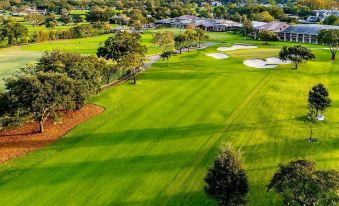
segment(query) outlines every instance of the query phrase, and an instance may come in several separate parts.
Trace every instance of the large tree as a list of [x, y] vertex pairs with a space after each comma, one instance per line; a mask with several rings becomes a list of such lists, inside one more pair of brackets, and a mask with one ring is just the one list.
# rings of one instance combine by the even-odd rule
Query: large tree
[[45, 16], [42, 15], [37, 13], [31, 13], [26, 16], [26, 21], [30, 22], [33, 26], [34, 27], [44, 23], [45, 21]]
[[333, 29], [331, 30], [321, 30], [318, 36], [318, 42], [326, 45], [329, 47], [332, 55], [331, 58], [333, 60], [335, 60], [336, 54], [338, 50], [339, 46], [339, 30], [337, 29]]
[[272, 41], [277, 40], [277, 34], [271, 31], [265, 30], [261, 31], [258, 34], [259, 39], [264, 41], [265, 43], [263, 44], [268, 45], [268, 41]]
[[136, 83], [136, 74], [138, 69], [143, 65], [147, 48], [141, 44], [141, 38], [139, 34], [135, 32], [131, 33], [125, 31], [121, 31], [114, 36], [107, 39], [104, 46], [100, 47], [97, 52], [97, 57], [102, 57], [106, 59], [110, 59], [114, 60], [118, 63], [118, 67], [125, 70], [132, 72], [134, 79], [134, 83]]
[[247, 36], [251, 35], [255, 30], [253, 26], [253, 24], [251, 20], [245, 17], [243, 21], [243, 33], [246, 37], [247, 39]]
[[315, 57], [311, 50], [307, 48], [300, 45], [295, 45], [297, 46], [288, 47], [290, 46], [284, 46], [281, 50], [279, 54], [279, 58], [282, 60], [286, 61], [288, 60], [292, 61], [295, 65], [295, 69], [297, 69], [299, 63], [306, 62], [309, 60], [314, 59]]
[[121, 32], [117, 32], [115, 36], [109, 37], [105, 42], [104, 46], [98, 48], [97, 55], [99, 57], [105, 58], [106, 59], [110, 59], [114, 60], [118, 62], [121, 61], [122, 58], [131, 53], [136, 53], [142, 55], [140, 56], [144, 56], [147, 50], [145, 46], [141, 45], [141, 37], [138, 33], [134, 32], [130, 33], [126, 31], [119, 31]]
[[161, 48], [163, 54], [165, 52], [172, 51], [174, 48], [175, 43], [174, 39], [174, 35], [173, 32], [168, 31], [164, 31], [162, 32], [157, 32], [153, 37], [153, 43]]
[[320, 83], [315, 85], [310, 89], [308, 96], [308, 102], [309, 108], [311, 108], [315, 110], [317, 115], [318, 115], [320, 110], [320, 112], [324, 112], [331, 104], [331, 100], [329, 97], [329, 93], [327, 89], [323, 84]]
[[130, 11], [129, 14], [130, 19], [129, 20], [129, 25], [133, 27], [138, 30], [144, 29], [143, 28], [144, 26], [147, 22], [147, 20], [143, 13], [138, 9], [134, 9]]
[[241, 152], [237, 151], [230, 146], [222, 145], [218, 155], [214, 162], [213, 167], [209, 168], [208, 173], [205, 179], [206, 184], [205, 191], [209, 197], [213, 198], [218, 202], [220, 206], [235, 205], [244, 205], [246, 202], [246, 195], [249, 189], [248, 184], [247, 177], [241, 163]]
[[201, 43], [201, 41], [206, 40], [210, 37], [203, 31], [205, 30], [200, 29], [196, 29], [195, 33], [195, 37], [198, 47], [200, 47]]
[[[19, 43], [27, 41], [28, 31], [27, 27], [22, 24], [15, 22], [9, 19], [5, 19], [0, 26], [0, 41], [4, 42], [4, 44], [11, 45], [15, 43]], [[7, 40], [7, 44], [6, 42]]]
[[179, 50], [180, 55], [182, 53], [182, 49], [185, 48], [185, 43], [186, 39], [184, 34], [182, 33], [180, 33], [176, 35], [174, 39], [175, 41], [175, 47], [178, 51]]
[[339, 173], [333, 170], [327, 171], [320, 171], [315, 169], [315, 163], [310, 161], [304, 160], [297, 160], [291, 162], [286, 165], [279, 165], [279, 170], [275, 173], [267, 187], [269, 191], [273, 190], [274, 191], [283, 197], [285, 205], [297, 205], [301, 206], [324, 205], [329, 206], [338, 204], [338, 197], [337, 192], [339, 188]]
[[185, 47], [186, 47], [189, 52], [190, 50], [190, 48], [193, 47], [194, 43], [196, 40], [196, 36], [194, 31], [190, 29], [188, 31], [187, 29], [184, 33], [184, 39]]
[[51, 52], [46, 52], [40, 59], [37, 64], [35, 68], [32, 68], [37, 72], [50, 72], [65, 73], [69, 77], [75, 80], [75, 87], [76, 93], [74, 96], [76, 104], [77, 109], [79, 109], [83, 106], [85, 99], [91, 95], [95, 94], [99, 92], [102, 84], [107, 82], [110, 77], [106, 73], [109, 66], [105, 60], [98, 58], [94, 56], [83, 56], [77, 53], [67, 52], [53, 51]]
[[23, 116], [32, 116], [35, 121], [39, 122], [39, 130], [42, 134], [44, 131], [44, 122], [50, 117], [54, 118], [58, 116], [58, 111], [65, 109], [75, 109], [75, 103], [73, 99], [74, 94], [74, 81], [64, 74], [58, 73], [51, 73], [39, 72], [35, 74], [23, 75], [14, 78], [6, 79], [6, 89], [13, 108], [21, 112]]
[[121, 59], [118, 64], [118, 68], [128, 73], [133, 75], [133, 83], [136, 84], [136, 77], [137, 73], [141, 68], [143, 64], [144, 60], [144, 56], [138, 53], [129, 53]]
[[86, 15], [86, 17], [87, 21], [92, 22], [106, 22], [115, 15], [115, 11], [112, 9], [108, 7], [103, 8], [96, 6], [94, 6]]

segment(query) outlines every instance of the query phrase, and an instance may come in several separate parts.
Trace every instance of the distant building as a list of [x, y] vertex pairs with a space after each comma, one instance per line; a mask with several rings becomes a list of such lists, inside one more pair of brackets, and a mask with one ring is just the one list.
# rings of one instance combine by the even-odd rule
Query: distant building
[[253, 21], [252, 22], [252, 26], [255, 28], [261, 27], [262, 26], [268, 23], [265, 22]]
[[45, 15], [47, 11], [45, 10], [47, 9], [43, 9], [31, 8], [27, 8], [26, 11], [28, 13], [35, 13], [43, 15]]
[[321, 20], [325, 19], [327, 17], [332, 15], [339, 16], [339, 11], [337, 10], [314, 10], [315, 14], [315, 16]]
[[222, 6], [222, 2], [220, 1], [214, 1], [210, 3], [212, 4], [210, 5], [215, 6]]
[[[304, 24], [290, 25], [286, 23], [283, 22], [273, 21], [257, 27], [254, 26], [254, 27], [256, 31], [254, 34], [254, 38], [257, 38], [257, 34], [261, 31], [265, 31], [263, 30], [270, 31], [276, 33], [279, 41], [285, 41], [303, 43], [313, 43], [317, 44], [318, 43], [317, 38], [320, 31], [326, 29], [339, 29], [339, 26], [322, 25], [316, 24]], [[256, 24], [260, 24], [258, 23], [256, 22]]]
[[47, 11], [45, 10], [33, 8], [25, 8], [27, 9], [15, 12], [12, 13], [12, 16], [28, 16], [26, 15], [31, 14], [33, 13], [38, 14], [45, 15]]
[[269, 31], [273, 32], [277, 34], [285, 29], [289, 26], [287, 23], [283, 22], [276, 21], [272, 21], [272, 22], [267, 23], [261, 26], [255, 27], [254, 38], [256, 39], [258, 35], [259, 32], [264, 31]]
[[202, 29], [206, 31], [214, 31], [218, 32], [225, 31], [233, 30], [241, 27], [242, 25], [239, 23], [227, 20], [219, 19], [201, 18], [194, 16], [189, 15], [180, 16], [180, 17], [164, 19], [156, 21], [155, 24], [158, 27], [164, 27], [183, 28], [187, 28], [188, 25], [192, 25], [198, 28]]
[[316, 24], [299, 24], [297, 25], [293, 25], [289, 26], [278, 34], [278, 39], [281, 41], [299, 42], [302, 43], [318, 43], [317, 38], [320, 31], [326, 29], [339, 29], [339, 26], [322, 25]]
[[29, 14], [26, 12], [14, 12], [13, 11], [12, 16], [26, 16]]

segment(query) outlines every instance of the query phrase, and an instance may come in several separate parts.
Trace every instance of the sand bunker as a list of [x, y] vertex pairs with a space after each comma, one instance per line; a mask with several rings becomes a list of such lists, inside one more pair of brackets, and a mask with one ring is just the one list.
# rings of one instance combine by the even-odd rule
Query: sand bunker
[[256, 46], [250, 45], [236, 44], [231, 47], [221, 47], [217, 48], [217, 50], [222, 51], [229, 51], [241, 49], [250, 49], [259, 48]]
[[273, 68], [277, 67], [277, 64], [265, 64], [268, 63], [264, 60], [260, 59], [252, 59], [248, 60], [245, 60], [243, 63], [247, 66], [257, 68]]
[[289, 61], [283, 61], [278, 58], [274, 57], [269, 57], [264, 60], [262, 59], [253, 59], [245, 60], [243, 63], [247, 66], [257, 68], [274, 68], [278, 66], [280, 64], [290, 64], [293, 62]]
[[228, 55], [221, 53], [212, 53], [210, 54], [205, 54], [208, 56], [212, 57], [216, 59], [224, 59], [230, 57]]
[[274, 57], [268, 57], [270, 58], [266, 58], [266, 62], [268, 62], [265, 64], [291, 64], [292, 62], [290, 60], [284, 61], [278, 58]]

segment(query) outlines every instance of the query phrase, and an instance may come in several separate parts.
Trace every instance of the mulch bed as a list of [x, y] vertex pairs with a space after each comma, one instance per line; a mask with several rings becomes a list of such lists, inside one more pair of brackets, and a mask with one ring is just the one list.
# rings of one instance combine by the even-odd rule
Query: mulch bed
[[37, 122], [28, 123], [18, 128], [6, 131], [0, 132], [0, 164], [6, 161], [23, 155], [29, 152], [36, 150], [49, 144], [53, 142], [64, 135], [73, 128], [79, 124], [103, 112], [104, 108], [96, 105], [88, 104], [81, 109], [77, 111], [68, 112], [62, 114], [61, 123], [54, 123], [51, 121], [47, 121], [45, 124], [45, 131], [43, 134], [37, 133], [39, 126]]

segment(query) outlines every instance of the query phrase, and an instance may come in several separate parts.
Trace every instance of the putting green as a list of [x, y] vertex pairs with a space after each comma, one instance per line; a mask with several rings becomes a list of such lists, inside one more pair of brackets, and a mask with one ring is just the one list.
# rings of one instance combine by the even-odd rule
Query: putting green
[[[278, 164], [287, 162], [297, 158], [304, 158], [316, 161], [318, 169], [339, 169], [338, 133], [339, 129], [339, 84], [338, 62], [329, 62], [330, 52], [326, 50], [314, 49], [317, 60], [301, 65], [298, 70], [292, 69], [293, 65], [280, 65], [276, 70], [255, 69], [247, 67], [241, 62], [248, 58], [262, 58], [274, 56], [283, 43], [275, 43], [270, 46], [260, 47], [264, 52], [256, 52], [244, 50], [225, 52], [231, 57], [227, 59], [212, 59], [205, 54], [216, 52], [216, 48], [223, 45], [216, 45], [207, 49], [187, 53], [173, 57], [169, 63], [160, 61], [152, 65], [150, 69], [138, 76], [138, 83], [134, 85], [127, 83], [104, 91], [99, 95], [92, 98], [89, 102], [101, 105], [107, 109], [104, 113], [77, 127], [56, 143], [41, 150], [8, 162], [0, 167], [0, 205], [173, 205], [197, 206], [216, 205], [203, 193], [204, 177], [215, 156], [221, 140], [232, 144], [243, 151], [244, 165], [250, 181], [249, 205], [282, 205], [281, 199], [274, 194], [266, 192], [266, 187]], [[302, 122], [307, 110], [307, 93], [310, 87], [319, 82], [324, 83], [329, 89], [333, 104], [326, 114], [326, 120], [316, 126], [315, 135], [318, 139], [319, 143], [310, 143], [304, 140], [308, 135], [307, 126]], [[223, 41], [232, 41], [235, 37], [231, 34], [229, 40], [226, 35]]]

